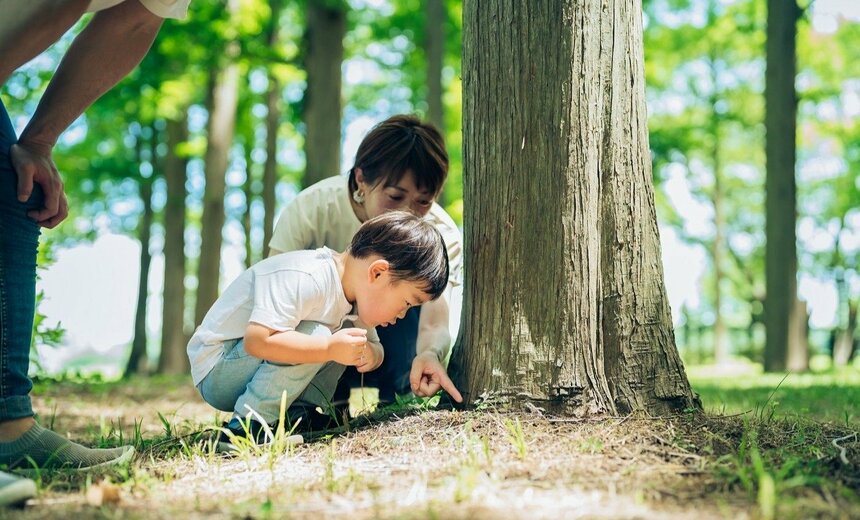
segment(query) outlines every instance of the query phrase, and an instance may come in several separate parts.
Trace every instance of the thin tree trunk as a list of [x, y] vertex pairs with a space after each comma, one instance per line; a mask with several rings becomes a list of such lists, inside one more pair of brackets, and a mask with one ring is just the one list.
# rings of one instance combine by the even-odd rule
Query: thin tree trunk
[[451, 374], [471, 402], [485, 394], [530, 399], [554, 411], [626, 413], [636, 409], [661, 414], [697, 406], [675, 346], [669, 307], [664, 288], [645, 117], [641, 9], [639, 4], [614, 1], [468, 2], [464, 4], [464, 126], [466, 283], [461, 335], [453, 354]]
[[186, 353], [186, 340], [184, 331], [186, 258], [185, 251], [185, 213], [187, 193], [186, 185], [187, 173], [187, 159], [177, 153], [178, 145], [188, 140], [187, 113], [183, 111], [177, 119], [167, 121], [166, 128], [167, 142], [164, 172], [166, 184], [166, 198], [164, 210], [164, 278], [161, 347], [158, 368], [158, 373], [186, 373], [189, 369], [189, 362]]
[[[442, 71], [444, 62], [445, 24], [446, 19], [445, 0], [426, 0], [425, 5], [426, 20], [425, 33], [425, 52], [427, 63], [427, 90], [428, 120], [445, 135]], [[439, 197], [439, 202], [444, 205], [447, 198], [443, 190]]]
[[246, 175], [243, 185], [243, 193], [245, 201], [245, 210], [242, 215], [241, 222], [244, 236], [245, 254], [245, 267], [247, 268], [254, 264], [252, 234], [251, 209], [254, 197], [253, 188], [253, 160], [254, 138], [254, 132], [251, 126], [246, 133], [244, 138]]
[[768, 0], [768, 20], [767, 24], [765, 105], [766, 151], [766, 292], [765, 316], [766, 336], [764, 367], [766, 371], [784, 371], [787, 366], [791, 331], [795, 326], [791, 320], [798, 318], [795, 312], [797, 263], [796, 246], [796, 194], [795, 173], [796, 139], [796, 23], [800, 13], [796, 0]]
[[[725, 246], [725, 223], [723, 213], [723, 197], [721, 152], [720, 117], [714, 108], [719, 98], [716, 90], [719, 80], [716, 65], [716, 56], [711, 55], [709, 61], [713, 91], [711, 98], [711, 134], [713, 141], [711, 151], [714, 182], [712, 200], [714, 212], [714, 236], [711, 249], [714, 273], [713, 299], [714, 315], [714, 361], [719, 364], [727, 363], [729, 356], [729, 351], [727, 339], [727, 330], [722, 307], [722, 298], [723, 262]], [[711, 19], [715, 17], [713, 13], [714, 6], [712, 2], [709, 7]]]
[[845, 270], [843, 266], [844, 260], [841, 253], [841, 241], [842, 231], [845, 227], [847, 215], [843, 214], [840, 220], [840, 225], [835, 234], [835, 240], [830, 267], [835, 276], [835, 283], [837, 291], [837, 310], [838, 318], [836, 326], [832, 333], [832, 360], [835, 367], [847, 366], [853, 356], [856, 343], [854, 339], [857, 323], [858, 306], [857, 302], [852, 302], [849, 296], [848, 285], [845, 279]]
[[848, 302], [848, 318], [846, 328], [837, 332], [835, 336], [833, 348], [833, 362], [834, 366], [839, 367], [846, 366], [851, 360], [853, 356], [856, 342], [854, 338], [857, 330], [858, 306], [856, 302]]
[[[124, 372], [124, 378], [136, 374], [144, 374], [147, 370], [147, 335], [146, 326], [149, 274], [151, 259], [150, 247], [151, 231], [154, 215], [152, 204], [153, 183], [158, 171], [157, 151], [158, 137], [157, 132], [153, 124], [152, 129], [150, 162], [152, 169], [151, 177], [139, 179], [140, 196], [143, 206], [143, 210], [138, 229], [138, 236], [141, 247], [139, 284], [133, 338], [130, 354]], [[143, 140], [142, 136], [138, 134], [135, 146], [137, 164], [141, 164], [143, 160], [142, 153]]]
[[343, 41], [346, 31], [346, 17], [345, 6], [339, 1], [307, 0], [307, 16], [305, 68], [307, 72], [307, 87], [305, 92], [303, 117], [306, 129], [305, 143], [306, 165], [303, 186], [307, 187], [338, 172], [340, 168], [341, 110], [341, 68], [344, 52]]
[[790, 321], [792, 327], [789, 334], [789, 349], [787, 354], [786, 369], [793, 372], [803, 372], [809, 370], [809, 362], [808, 335], [809, 329], [808, 322], [809, 318], [808, 309], [806, 302], [796, 298], [795, 304], [792, 310], [792, 317]]
[[444, 0], [426, 0], [425, 4], [426, 22], [425, 52], [427, 61], [427, 90], [428, 118], [431, 123], [444, 133], [444, 115], [442, 73], [444, 59], [445, 21], [446, 17]]
[[239, 51], [238, 42], [230, 42], [227, 46], [225, 54], [227, 61], [221, 70], [214, 72], [211, 79], [214, 81], [209, 109], [208, 140], [204, 166], [206, 183], [204, 193], [197, 295], [195, 310], [195, 325], [200, 324], [218, 295], [220, 275], [222, 236], [225, 219], [224, 199], [226, 190], [226, 173], [229, 161], [229, 154], [234, 134], [239, 82], [239, 67], [234, 61]]
[[[269, 244], [273, 236], [274, 218], [276, 211], [276, 201], [275, 194], [277, 182], [277, 142], [281, 116], [281, 85], [275, 74], [270, 70], [268, 76], [269, 81], [266, 102], [267, 107], [266, 126], [266, 160], [264, 166], [263, 176], [262, 197], [264, 209], [264, 221], [263, 226], [264, 238], [262, 255], [263, 259], [269, 256]], [[270, 48], [276, 46], [279, 39], [280, 13], [283, 6], [281, 0], [272, 0], [269, 5], [272, 11], [269, 29], [268, 41]]]

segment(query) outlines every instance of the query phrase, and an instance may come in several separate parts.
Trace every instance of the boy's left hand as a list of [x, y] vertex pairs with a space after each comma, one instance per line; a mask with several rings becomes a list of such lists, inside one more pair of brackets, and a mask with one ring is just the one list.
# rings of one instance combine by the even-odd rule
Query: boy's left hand
[[356, 367], [357, 371], [361, 373], [369, 372], [378, 368], [382, 364], [384, 357], [384, 352], [381, 344], [368, 341], [365, 345], [362, 355], [363, 363], [359, 363]]

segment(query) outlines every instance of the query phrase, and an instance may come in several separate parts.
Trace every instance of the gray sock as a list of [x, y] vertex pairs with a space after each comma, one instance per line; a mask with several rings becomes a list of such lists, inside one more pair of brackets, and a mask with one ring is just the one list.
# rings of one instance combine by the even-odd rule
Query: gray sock
[[54, 469], [58, 468], [81, 469], [125, 463], [133, 456], [134, 448], [130, 446], [107, 449], [92, 449], [73, 442], [54, 432], [36, 424], [18, 439], [12, 442], [0, 443], [0, 465], [4, 465], [10, 469], [32, 469], [36, 467], [42, 469]]

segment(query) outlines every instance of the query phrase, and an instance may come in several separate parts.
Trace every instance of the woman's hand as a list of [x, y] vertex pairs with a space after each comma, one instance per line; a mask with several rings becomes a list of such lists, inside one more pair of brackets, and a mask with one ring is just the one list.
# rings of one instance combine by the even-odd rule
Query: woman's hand
[[435, 395], [440, 389], [444, 389], [456, 402], [462, 402], [462, 396], [449, 377], [444, 367], [435, 354], [431, 352], [426, 352], [416, 356], [413, 362], [410, 377], [410, 383], [412, 391], [416, 396], [423, 397], [429, 397]]

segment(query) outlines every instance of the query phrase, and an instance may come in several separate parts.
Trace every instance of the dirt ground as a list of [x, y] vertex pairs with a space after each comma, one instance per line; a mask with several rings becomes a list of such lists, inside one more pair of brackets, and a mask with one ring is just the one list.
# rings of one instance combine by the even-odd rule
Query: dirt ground
[[56, 384], [36, 389], [36, 403], [41, 422], [88, 444], [117, 444], [120, 430], [124, 441], [138, 444], [140, 454], [129, 469], [97, 474], [42, 475], [40, 495], [21, 510], [0, 510], [0, 518], [344, 518], [539, 518], [860, 518], [860, 440], [848, 426], [772, 422], [755, 429], [754, 444], [750, 444], [751, 416], [715, 417], [692, 413], [665, 419], [639, 418], [558, 418], [539, 413], [510, 413], [491, 408], [478, 411], [408, 410], [345, 434], [305, 443], [285, 453], [225, 458], [191, 444], [191, 434], [224, 419], [201, 401], [190, 384], [154, 378], [125, 385]]

